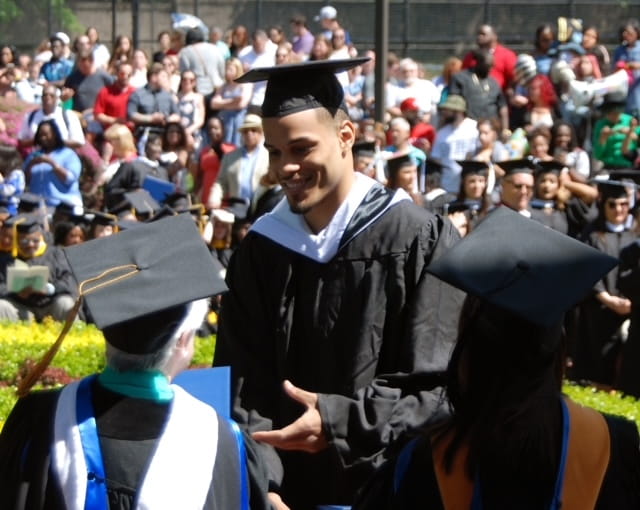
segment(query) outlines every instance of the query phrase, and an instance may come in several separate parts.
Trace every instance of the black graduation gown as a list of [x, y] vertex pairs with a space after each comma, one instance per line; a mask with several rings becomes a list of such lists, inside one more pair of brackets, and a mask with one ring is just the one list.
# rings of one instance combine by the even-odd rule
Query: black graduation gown
[[168, 171], [164, 166], [160, 165], [156, 167], [146, 164], [142, 159], [137, 159], [129, 162], [123, 162], [110, 180], [105, 186], [105, 204], [108, 209], [115, 207], [124, 200], [124, 193], [142, 188], [146, 176], [149, 175], [169, 182]]
[[640, 268], [640, 246], [637, 241], [622, 249], [620, 256], [620, 262], [618, 287], [632, 302], [629, 333], [627, 340], [622, 348], [620, 371], [617, 388], [628, 394], [640, 399]]
[[588, 223], [595, 220], [597, 216], [597, 209], [594, 205], [589, 205], [577, 197], [572, 197], [565, 206], [565, 209], [558, 209], [556, 202], [537, 199], [532, 200], [530, 206], [533, 219], [557, 231], [575, 238], [584, 231]]
[[[17, 402], [0, 435], [0, 508], [16, 510], [65, 510], [65, 504], [54, 474], [50, 467], [50, 452], [53, 434], [53, 421], [59, 390], [35, 392]], [[139, 483], [162, 430], [170, 407], [147, 400], [129, 398], [106, 390], [99, 383], [93, 383], [93, 400], [100, 443], [108, 481], [107, 490], [110, 510], [129, 510], [134, 508], [135, 488]], [[239, 509], [239, 463], [236, 440], [226, 420], [218, 420], [219, 443], [211, 487], [204, 508], [214, 510]], [[248, 457], [251, 509], [268, 509], [266, 500], [267, 478], [250, 439], [246, 439]], [[188, 469], [188, 466], [176, 466], [176, 469]]]
[[284, 196], [284, 192], [280, 186], [273, 186], [268, 189], [257, 198], [257, 201], [254, 196], [255, 204], [252, 204], [251, 211], [252, 211], [249, 217], [251, 223], [255, 222], [258, 218], [272, 210]]
[[[583, 379], [610, 385], [614, 383], [616, 364], [620, 346], [620, 340], [617, 333], [621, 325], [629, 316], [620, 316], [599, 302], [595, 295], [605, 290], [610, 294], [616, 296], [622, 295], [618, 287], [618, 279], [619, 269], [616, 267], [594, 286], [593, 294], [586, 299], [580, 304], [577, 328], [577, 342], [571, 378], [578, 380]], [[601, 219], [591, 224], [584, 236], [584, 242], [609, 255], [618, 258], [622, 248], [632, 243], [637, 238], [636, 234], [627, 230], [617, 233], [609, 231]]]
[[531, 219], [535, 220], [552, 229], [564, 234], [567, 234], [569, 229], [567, 217], [565, 211], [557, 209], [554, 203], [548, 204], [549, 201], [533, 200], [531, 203]]
[[[77, 286], [74, 279], [65, 256], [60, 247], [48, 245], [46, 251], [41, 255], [24, 261], [30, 266], [43, 265], [49, 267], [49, 282], [53, 284], [56, 292], [51, 296], [34, 294], [25, 300], [21, 300], [17, 295], [11, 293], [10, 297], [26, 305], [34, 307], [41, 307], [49, 305], [57, 295], [66, 294], [75, 297]], [[3, 254], [0, 258], [0, 297], [7, 297], [6, 276], [8, 267], [14, 265], [14, 258], [9, 254]]]
[[[400, 476], [396, 470], [395, 459], [385, 464], [361, 490], [354, 510], [387, 510], [417, 508], [433, 510], [445, 510], [443, 504], [434, 468], [431, 441], [425, 438], [420, 438], [415, 448], [404, 475]], [[610, 460], [599, 494], [595, 510], [634, 510], [640, 507], [640, 461], [638, 432], [634, 423], [619, 417], [604, 415], [608, 426], [611, 441]], [[523, 501], [520, 508], [526, 508], [526, 501]], [[394, 489], [394, 481], [398, 487]]]
[[350, 504], [357, 489], [383, 460], [386, 447], [444, 411], [440, 386], [456, 336], [462, 293], [425, 272], [426, 265], [460, 237], [451, 223], [424, 211], [409, 201], [402, 201], [385, 212], [377, 221], [343, 245], [329, 262], [319, 264], [251, 230], [236, 251], [226, 274], [229, 291], [223, 298], [214, 364], [233, 366], [235, 399], [234, 418], [250, 431], [278, 429], [298, 419], [303, 409], [283, 393], [282, 382], [287, 379], [304, 390], [319, 393], [319, 407], [329, 448], [317, 454], [277, 451], [263, 444], [273, 483], [278, 484], [284, 466], [284, 477], [278, 491], [289, 506], [298, 510], [312, 509], [319, 504]]
[[429, 195], [428, 193], [424, 195], [424, 208], [428, 211], [435, 214], [445, 214], [446, 203], [447, 204], [457, 199], [457, 197], [454, 193], [446, 192], [443, 189], [443, 193], [438, 195], [431, 199], [426, 199]]

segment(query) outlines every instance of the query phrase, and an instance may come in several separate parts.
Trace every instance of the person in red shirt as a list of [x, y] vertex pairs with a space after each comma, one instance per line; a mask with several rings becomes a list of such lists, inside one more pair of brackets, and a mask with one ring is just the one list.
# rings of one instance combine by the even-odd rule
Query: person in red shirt
[[436, 132], [433, 126], [423, 121], [421, 117], [421, 112], [419, 107], [415, 98], [407, 98], [400, 103], [400, 108], [402, 115], [409, 123], [411, 127], [410, 136], [410, 142], [416, 147], [428, 154], [435, 138]]
[[221, 160], [223, 155], [235, 149], [235, 145], [224, 142], [224, 127], [221, 121], [218, 117], [211, 117], [208, 121], [206, 125], [207, 132], [211, 141], [210, 146], [202, 150], [199, 160], [196, 181], [196, 193], [199, 194], [201, 204], [208, 204], [209, 196], [213, 186], [217, 179], [220, 170]]
[[116, 123], [126, 124], [131, 129], [133, 125], [127, 120], [127, 106], [129, 98], [136, 89], [128, 83], [132, 73], [132, 68], [129, 63], [123, 62], [117, 66], [116, 81], [111, 85], [103, 87], [99, 92], [94, 107], [94, 117], [102, 126], [104, 130]]
[[[479, 49], [489, 51], [493, 56], [493, 65], [490, 74], [498, 83], [504, 92], [513, 84], [515, 73], [515, 68], [517, 57], [515, 53], [498, 42], [498, 37], [493, 27], [486, 24], [479, 27], [476, 38], [476, 43]], [[474, 68], [476, 64], [472, 50], [463, 58], [463, 69]]]

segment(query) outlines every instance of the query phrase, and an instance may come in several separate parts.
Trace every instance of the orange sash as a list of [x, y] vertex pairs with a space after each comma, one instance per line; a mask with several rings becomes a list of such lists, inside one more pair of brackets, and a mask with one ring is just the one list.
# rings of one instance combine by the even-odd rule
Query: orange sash
[[[610, 436], [605, 418], [598, 412], [565, 399], [569, 411], [570, 421], [569, 443], [562, 497], [562, 510], [589, 510], [595, 507], [602, 482], [608, 467], [610, 455]], [[433, 462], [441, 496], [445, 510], [470, 510], [473, 494], [473, 481], [466, 476], [465, 469], [468, 450], [466, 444], [460, 448], [454, 460], [451, 473], [445, 473], [443, 459], [451, 438], [447, 437], [433, 448]]]

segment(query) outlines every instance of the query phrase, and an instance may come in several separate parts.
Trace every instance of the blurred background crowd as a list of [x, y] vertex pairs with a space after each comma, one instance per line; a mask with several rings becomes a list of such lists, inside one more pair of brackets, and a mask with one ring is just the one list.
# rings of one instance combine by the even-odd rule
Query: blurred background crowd
[[[173, 213], [192, 213], [207, 244], [224, 268], [252, 222], [282, 199], [282, 189], [269, 172], [260, 109], [264, 97], [264, 83], [241, 84], [234, 80], [250, 69], [305, 61], [365, 56], [371, 60], [339, 76], [350, 117], [358, 127], [358, 142], [354, 146], [354, 169], [410, 194], [416, 203], [442, 215], [448, 215], [464, 236], [492, 207], [507, 206], [616, 256], [624, 255], [621, 267], [611, 272], [567, 324], [574, 337], [570, 362], [575, 376], [640, 394], [632, 365], [638, 235], [636, 183], [640, 174], [640, 22], [630, 18], [620, 26], [618, 44], [605, 46], [589, 21], [561, 17], [531, 29], [531, 39], [535, 42], [526, 51], [512, 51], [491, 24], [476, 26], [473, 50], [447, 57], [437, 71], [411, 58], [389, 53], [385, 88], [384, 122], [375, 121], [375, 51], [354, 41], [335, 7], [325, 5], [311, 21], [299, 13], [274, 26], [221, 29], [194, 18], [179, 20], [158, 33], [156, 47], [150, 52], [135, 46], [129, 34], [118, 35], [113, 45], [102, 43], [97, 29], [90, 26], [83, 34], [56, 32], [36, 48], [20, 52], [11, 44], [0, 45], [0, 250], [4, 269], [17, 258], [32, 264], [65, 246], [135, 227], [135, 224]], [[45, 308], [73, 289], [59, 284], [48, 297], [21, 296], [0, 309], [2, 316], [12, 320], [43, 315]], [[67, 305], [45, 309], [60, 319]]]

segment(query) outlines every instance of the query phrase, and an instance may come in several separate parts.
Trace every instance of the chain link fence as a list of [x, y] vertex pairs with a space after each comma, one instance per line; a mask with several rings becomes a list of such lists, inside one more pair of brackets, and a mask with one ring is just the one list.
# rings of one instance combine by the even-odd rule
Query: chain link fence
[[[618, 29], [629, 17], [640, 17], [640, 0], [587, 0], [558, 2], [550, 0], [495, 2], [486, 0], [430, 1], [412, 0], [393, 1], [389, 5], [389, 48], [400, 56], [410, 56], [422, 62], [435, 63], [450, 55], [459, 55], [473, 45], [477, 27], [484, 22], [495, 26], [502, 42], [519, 52], [532, 50], [535, 27], [548, 22], [555, 24], [559, 16], [581, 18], [585, 25], [595, 25], [600, 30], [602, 41], [611, 48], [618, 44]], [[300, 13], [307, 17], [310, 30], [315, 33], [321, 28], [313, 19], [325, 2], [305, 2], [285, 0], [126, 0], [97, 0], [91, 1], [67, 0], [67, 4], [75, 14], [80, 26], [66, 28], [56, 9], [54, 0], [49, 0], [49, 8], [36, 7], [36, 3], [22, 2], [23, 17], [1, 27], [4, 39], [24, 51], [31, 51], [52, 32], [63, 29], [75, 36], [83, 27], [96, 26], [108, 47], [118, 34], [132, 35], [133, 31], [132, 14], [138, 9], [140, 47], [152, 51], [158, 32], [170, 28], [170, 12], [184, 12], [198, 15], [206, 24], [226, 29], [242, 23], [250, 30], [280, 25], [289, 33], [289, 20], [293, 14]], [[339, 22], [349, 31], [356, 46], [362, 50], [372, 48], [374, 40], [375, 2], [362, 0], [330, 2], [338, 11]]]

